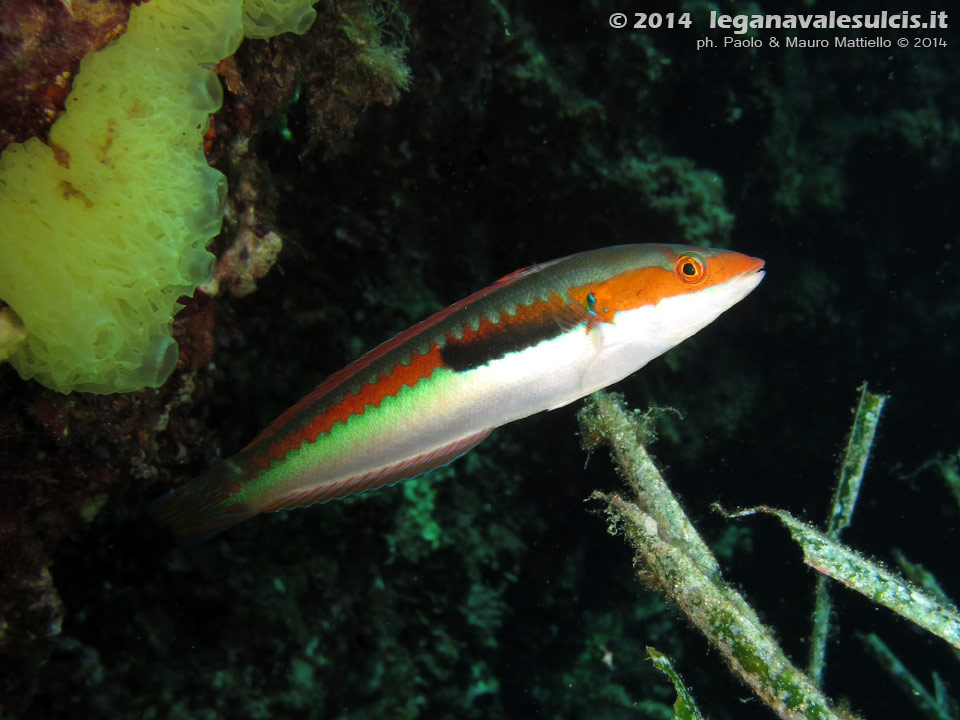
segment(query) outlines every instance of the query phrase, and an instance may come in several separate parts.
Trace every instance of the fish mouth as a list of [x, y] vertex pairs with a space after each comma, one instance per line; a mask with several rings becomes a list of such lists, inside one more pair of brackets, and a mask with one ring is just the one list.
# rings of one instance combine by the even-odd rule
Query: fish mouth
[[[716, 287], [718, 291], [728, 295], [727, 304], [724, 310], [730, 307], [752, 293], [765, 277], [764, 261], [757, 258], [755, 264], [732, 278], [724, 285]], [[726, 288], [725, 292], [720, 288]]]
[[758, 286], [765, 276], [765, 272], [762, 263], [759, 268], [750, 270], [742, 274], [739, 279], [741, 284], [745, 285], [745, 290], [744, 295], [750, 292]]
[[718, 255], [710, 259], [717, 281], [720, 285], [732, 283], [736, 285], [746, 282], [758, 283], [764, 277], [765, 263], [764, 259], [740, 253], [730, 251]]
[[741, 274], [741, 278], [755, 281], [754, 288], [765, 277], [765, 261], [760, 258], [749, 258], [754, 262]]
[[749, 275], [753, 273], [757, 273], [762, 276], [764, 274], [765, 262], [762, 258], [755, 258], [751, 257], [750, 260], [752, 260], [752, 266], [747, 269], [743, 274]]

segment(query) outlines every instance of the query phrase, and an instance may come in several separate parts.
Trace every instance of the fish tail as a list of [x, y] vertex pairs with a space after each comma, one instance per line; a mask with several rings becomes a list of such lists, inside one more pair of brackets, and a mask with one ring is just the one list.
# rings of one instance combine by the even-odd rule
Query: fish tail
[[147, 506], [147, 512], [156, 523], [165, 529], [181, 543], [188, 545], [199, 544], [222, 531], [259, 513], [259, 511], [248, 504], [231, 499], [230, 487], [237, 487], [243, 472], [233, 460], [225, 460], [212, 468], [206, 474], [182, 487], [172, 490], [154, 501]]

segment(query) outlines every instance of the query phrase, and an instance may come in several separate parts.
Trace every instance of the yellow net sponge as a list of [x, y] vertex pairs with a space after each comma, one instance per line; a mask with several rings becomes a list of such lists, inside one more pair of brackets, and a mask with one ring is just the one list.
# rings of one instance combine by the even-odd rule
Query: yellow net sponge
[[302, 34], [311, 26], [317, 14], [312, 7], [314, 0], [245, 0], [243, 11], [243, 29], [245, 37], [264, 39], [285, 32]]
[[161, 385], [175, 368], [178, 355], [170, 330], [178, 299], [211, 279], [214, 258], [204, 247], [220, 229], [226, 186], [224, 175], [206, 165], [201, 139], [223, 97], [218, 79], [206, 67], [233, 53], [242, 38], [242, 8], [239, 0], [154, 0], [132, 9], [127, 33], [104, 49], [84, 59], [63, 113], [50, 131], [50, 146], [36, 139], [9, 147], [0, 158], [0, 296], [21, 318], [27, 336], [8, 359], [21, 374], [60, 391], [120, 392]]

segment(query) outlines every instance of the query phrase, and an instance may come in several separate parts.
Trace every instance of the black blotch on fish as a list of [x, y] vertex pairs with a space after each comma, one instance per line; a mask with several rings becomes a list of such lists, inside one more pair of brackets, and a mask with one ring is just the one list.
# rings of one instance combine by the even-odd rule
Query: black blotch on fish
[[502, 358], [511, 353], [522, 351], [543, 342], [557, 337], [583, 322], [582, 312], [576, 304], [565, 304], [562, 311], [542, 314], [537, 319], [520, 323], [499, 323], [492, 326], [486, 326], [481, 334], [458, 340], [449, 337], [440, 354], [444, 364], [457, 372], [462, 372], [486, 365], [494, 360]]

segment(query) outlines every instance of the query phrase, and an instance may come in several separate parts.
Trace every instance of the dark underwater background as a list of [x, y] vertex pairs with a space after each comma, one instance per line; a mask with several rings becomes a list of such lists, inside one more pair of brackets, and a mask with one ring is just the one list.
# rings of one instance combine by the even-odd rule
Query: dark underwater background
[[[955, 602], [960, 596], [960, 508], [937, 466], [960, 450], [960, 210], [960, 40], [952, 26], [943, 31], [757, 31], [753, 37], [885, 37], [892, 48], [695, 48], [696, 40], [734, 34], [708, 27], [707, 12], [825, 12], [819, 3], [580, 3], [398, 0], [384, 3], [320, 2], [317, 22], [303, 37], [244, 43], [235, 60], [247, 92], [228, 92], [208, 159], [228, 176], [232, 195], [223, 234], [212, 247], [222, 258], [252, 211], [256, 235], [275, 232], [284, 246], [275, 264], [246, 296], [196, 294], [175, 322], [182, 365], [164, 388], [121, 396], [59, 395], [0, 367], [0, 668], [2, 717], [47, 718], [670, 718], [675, 690], [646, 658], [648, 644], [671, 658], [707, 717], [717, 720], [773, 718], [699, 634], [636, 577], [630, 550], [586, 496], [622, 487], [606, 453], [580, 450], [575, 404], [503, 427], [469, 456], [418, 480], [345, 501], [259, 517], [194, 548], [179, 549], [143, 514], [146, 503], [237, 450], [325, 377], [394, 334], [519, 267], [620, 242], [675, 242], [728, 247], [766, 259], [767, 278], [754, 293], [694, 337], [615, 387], [632, 407], [670, 406], [684, 414], [663, 419], [652, 453], [698, 529], [719, 554], [726, 578], [744, 593], [798, 664], [805, 664], [815, 576], [781, 525], [766, 516], [729, 522], [709, 508], [774, 505], [818, 525], [825, 521], [860, 384], [889, 395], [847, 544], [894, 567], [894, 549], [933, 573]], [[824, 689], [867, 719], [920, 717], [864, 647], [862, 636], [876, 632], [928, 689], [936, 672], [955, 701], [960, 695], [960, 664], [947, 643], [837, 585]], [[612, 12], [694, 12], [693, 30], [614, 30], [607, 22]], [[943, 6], [849, 2], [833, 9], [848, 12], [944, 10]], [[897, 48], [900, 37], [944, 37], [947, 47]]]

